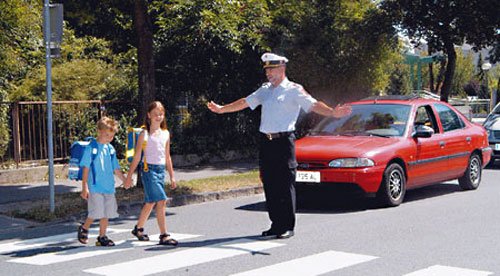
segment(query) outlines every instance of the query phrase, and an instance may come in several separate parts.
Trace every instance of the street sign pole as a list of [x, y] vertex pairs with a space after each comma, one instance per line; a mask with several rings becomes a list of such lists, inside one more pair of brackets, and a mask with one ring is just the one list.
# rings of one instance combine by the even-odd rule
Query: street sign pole
[[49, 160], [48, 169], [50, 212], [54, 213], [55, 209], [55, 198], [54, 175], [54, 161], [53, 148], [52, 109], [52, 92], [51, 71], [50, 38], [50, 5], [49, 0], [44, 0], [44, 21], [45, 25], [44, 32], [44, 37], [46, 56], [46, 86], [47, 108], [47, 131], [48, 153], [48, 162]]

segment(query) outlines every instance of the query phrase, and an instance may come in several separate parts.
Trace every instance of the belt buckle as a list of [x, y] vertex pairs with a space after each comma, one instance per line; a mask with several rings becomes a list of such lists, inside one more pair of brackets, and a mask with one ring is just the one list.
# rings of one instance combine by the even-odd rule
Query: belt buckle
[[268, 139], [268, 140], [272, 140], [273, 138], [272, 139], [272, 134], [268, 133], [265, 134]]

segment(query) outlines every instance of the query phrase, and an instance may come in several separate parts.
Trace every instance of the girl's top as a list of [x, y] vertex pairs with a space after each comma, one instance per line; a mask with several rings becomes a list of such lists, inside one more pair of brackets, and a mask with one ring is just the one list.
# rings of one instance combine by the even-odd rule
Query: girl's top
[[165, 152], [165, 148], [168, 141], [170, 137], [169, 130], [158, 130], [155, 135], [150, 135], [148, 131], [145, 131], [145, 141], [147, 141], [145, 149], [144, 155], [148, 164], [161, 165], [166, 165]]

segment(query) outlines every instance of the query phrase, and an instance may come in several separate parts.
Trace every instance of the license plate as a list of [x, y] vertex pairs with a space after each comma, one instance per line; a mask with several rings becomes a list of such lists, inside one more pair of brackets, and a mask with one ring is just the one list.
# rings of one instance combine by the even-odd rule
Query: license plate
[[495, 144], [495, 149], [496, 151], [500, 151], [500, 144], [496, 143], [498, 144]]
[[320, 174], [320, 172], [308, 171], [297, 171], [296, 177], [296, 181], [299, 182], [306, 182], [319, 183], [321, 179]]

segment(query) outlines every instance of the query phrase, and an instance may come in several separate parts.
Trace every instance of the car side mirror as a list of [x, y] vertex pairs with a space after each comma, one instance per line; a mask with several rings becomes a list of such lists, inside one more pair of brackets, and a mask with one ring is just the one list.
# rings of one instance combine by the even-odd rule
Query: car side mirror
[[413, 134], [412, 132], [412, 137], [417, 138], [427, 138], [431, 137], [434, 133], [434, 131], [431, 127], [423, 125], [416, 125]]

